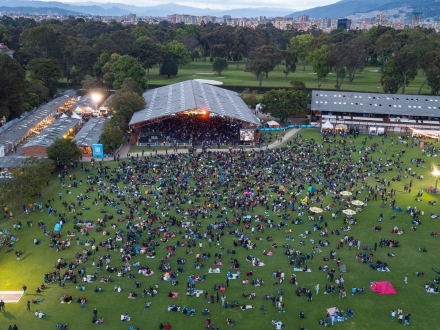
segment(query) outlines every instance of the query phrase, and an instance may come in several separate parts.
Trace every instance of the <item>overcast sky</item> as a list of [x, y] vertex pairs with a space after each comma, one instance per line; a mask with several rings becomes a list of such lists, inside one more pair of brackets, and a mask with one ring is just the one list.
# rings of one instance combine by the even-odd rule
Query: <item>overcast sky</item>
[[60, 0], [63, 2], [87, 2], [122, 3], [140, 6], [152, 6], [161, 4], [172, 3], [194, 7], [204, 8], [219, 9], [248, 8], [246, 7], [263, 7], [288, 8], [298, 10], [302, 10], [319, 6], [322, 6], [338, 2], [340, 0], [313, 0], [299, 1], [279, 0], [275, 1], [265, 0], [212, 0], [208, 1], [186, 0], [151, 0], [147, 1], [143, 0], [74, 0], [76, 1], [68, 0]]

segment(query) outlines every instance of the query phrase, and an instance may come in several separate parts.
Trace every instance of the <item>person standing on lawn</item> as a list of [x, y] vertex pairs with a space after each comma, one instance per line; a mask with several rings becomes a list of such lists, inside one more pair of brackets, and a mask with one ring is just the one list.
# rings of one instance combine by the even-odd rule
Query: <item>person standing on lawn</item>
[[408, 273], [406, 273], [404, 279], [405, 284], [409, 283], [408, 282]]
[[27, 288], [24, 284], [22, 288], [23, 290], [23, 294], [26, 295], [28, 294], [26, 292]]
[[0, 300], [0, 312], [5, 312], [5, 304], [3, 300]]

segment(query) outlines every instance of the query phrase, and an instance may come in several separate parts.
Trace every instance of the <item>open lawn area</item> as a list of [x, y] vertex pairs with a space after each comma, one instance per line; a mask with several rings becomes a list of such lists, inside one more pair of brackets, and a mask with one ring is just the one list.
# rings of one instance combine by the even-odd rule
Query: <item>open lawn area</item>
[[[243, 89], [258, 86], [259, 82], [253, 74], [249, 72], [245, 72], [245, 63], [240, 63], [238, 70], [234, 63], [229, 63], [229, 68], [223, 72], [221, 77], [217, 77], [216, 73], [212, 72], [212, 63], [208, 62], [192, 62], [191, 64], [180, 67], [177, 76], [171, 78], [159, 77], [159, 67], [150, 70], [149, 79], [149, 83], [154, 84], [171, 84], [183, 81], [195, 79], [208, 79], [223, 82], [224, 86], [243, 86]], [[279, 66], [269, 73], [269, 79], [263, 79], [262, 87], [272, 87], [277, 88], [290, 87], [290, 81], [303, 81], [308, 89], [318, 88], [318, 81], [311, 66], [306, 65], [306, 70], [302, 71], [299, 65], [295, 73], [291, 74], [286, 78], [283, 72], [284, 66]], [[375, 66], [373, 67], [367, 67], [362, 71], [357, 73], [351, 85], [346, 78], [342, 85], [341, 90], [349, 90], [354, 91], [379, 93], [383, 91], [380, 84], [381, 74], [379, 71], [380, 67]], [[417, 94], [425, 79], [420, 72], [406, 89], [406, 94]], [[336, 79], [334, 74], [330, 73], [327, 78], [327, 82], [321, 82], [321, 89], [334, 89]], [[429, 88], [426, 84], [421, 93], [430, 94]]]
[[[344, 144], [339, 136], [330, 137], [330, 143], [324, 143], [320, 131], [303, 129], [295, 136], [291, 147], [260, 152], [160, 156], [114, 162], [105, 162], [102, 168], [84, 162], [87, 171], [69, 168], [63, 180], [58, 169], [42, 194], [43, 210], [31, 210], [29, 214], [15, 215], [0, 226], [18, 238], [17, 242], [0, 250], [0, 290], [20, 290], [26, 284], [28, 293], [17, 303], [6, 303], [6, 310], [0, 314], [0, 328], [5, 329], [14, 322], [19, 329], [36, 330], [55, 329], [56, 323], [68, 324], [70, 330], [85, 329], [128, 330], [130, 326], [141, 329], [158, 329], [159, 323], [169, 322], [175, 330], [204, 329], [207, 317], [221, 329], [229, 328], [225, 319], [235, 320], [235, 330], [275, 329], [270, 320], [282, 321], [287, 329], [320, 329], [319, 320], [326, 318], [326, 308], [336, 307], [341, 311], [351, 308], [355, 316], [334, 324], [335, 329], [397, 329], [404, 325], [391, 320], [391, 310], [402, 309], [404, 314], [411, 313], [410, 326], [416, 329], [440, 329], [437, 316], [440, 295], [426, 292], [424, 286], [440, 276], [431, 269], [440, 269], [440, 237], [430, 235], [440, 229], [440, 219], [431, 218], [431, 213], [440, 213], [438, 195], [426, 193], [427, 188], [437, 184], [429, 169], [439, 163], [439, 156], [428, 157], [419, 147], [400, 143], [397, 135], [369, 138], [366, 134], [347, 138]], [[77, 265], [72, 269], [77, 278], [77, 284], [70, 280], [60, 283], [57, 276], [41, 293], [35, 293], [48, 272], [54, 274], [59, 259]], [[209, 71], [209, 63], [195, 63], [180, 70], [177, 78], [168, 80], [152, 79], [151, 83], [176, 82], [190, 78], [196, 72]], [[232, 66], [224, 74], [227, 84], [252, 85], [252, 76]], [[356, 77], [353, 89], [372, 91], [380, 75], [367, 72]], [[309, 67], [306, 73], [294, 73], [286, 81], [278, 70], [263, 85], [288, 86], [288, 81], [311, 76]], [[54, 242], [72, 239], [70, 248], [49, 247], [55, 224], [64, 212], [66, 221]], [[380, 295], [368, 289], [372, 281], [389, 281], [398, 292], [394, 295]], [[195, 289], [209, 292], [207, 298], [186, 295], [189, 276], [205, 279], [194, 284]], [[342, 209], [357, 209], [351, 202], [353, 198], [366, 203], [354, 216], [355, 223], [347, 224]], [[346, 266], [342, 284], [348, 294], [341, 300], [335, 280], [341, 275], [337, 261]], [[161, 263], [177, 274], [176, 285], [160, 279], [166, 273], [158, 269]], [[196, 309], [194, 316], [166, 310], [171, 303]], [[272, 300], [263, 300], [264, 295], [282, 296], [285, 313], [273, 306]], [[106, 258], [101, 271], [95, 266], [101, 256], [107, 256], [116, 271], [111, 273], [105, 269]], [[84, 283], [78, 271], [84, 268], [87, 275], [96, 275], [96, 282]], [[135, 262], [154, 271], [152, 276], [139, 275]], [[333, 281], [318, 267], [326, 265], [336, 271]], [[399, 241], [400, 247], [379, 246], [381, 239]], [[158, 285], [157, 295], [141, 297], [143, 290]], [[298, 288], [312, 291], [312, 301], [295, 293]], [[134, 251], [138, 245], [155, 254], [155, 259]], [[439, 143], [425, 139], [425, 148], [432, 147], [432, 154], [436, 154]], [[105, 324], [91, 324], [95, 307]], [[370, 267], [385, 262], [390, 272], [381, 272]], [[308, 207], [329, 208], [320, 214], [308, 214]], [[235, 299], [240, 307], [222, 307], [222, 294], [230, 305]], [[346, 236], [355, 244], [351, 249], [346, 242], [338, 248], [338, 242]], [[184, 272], [178, 272], [177, 258], [185, 259]], [[228, 271], [241, 273], [240, 278], [227, 280]], [[59, 303], [64, 294], [73, 297], [73, 303]], [[37, 298], [44, 300], [30, 305], [31, 312], [26, 310], [26, 302]], [[57, 211], [50, 216], [45, 206], [48, 201]], [[403, 211], [398, 213], [389, 206], [392, 199]], [[97, 220], [110, 215], [114, 216], [100, 227]], [[93, 239], [98, 250], [95, 254], [86, 242]], [[84, 310], [76, 300], [81, 297], [88, 298]], [[272, 276], [279, 270], [285, 275], [284, 282]], [[364, 293], [351, 295], [352, 287], [365, 289]], [[258, 259], [265, 266], [252, 266], [251, 257]], [[120, 322], [121, 313], [129, 314], [131, 321]], [[117, 274], [123, 266], [131, 268], [120, 278]], [[335, 293], [324, 294], [326, 286], [335, 286]], [[232, 259], [236, 259], [240, 270], [230, 269]], [[213, 291], [215, 285], [225, 285], [225, 292]], [[74, 213], [61, 202], [75, 203]], [[406, 212], [408, 205], [418, 214], [413, 217]], [[110, 276], [115, 282], [101, 283], [101, 278]], [[100, 243], [113, 238], [111, 249]], [[208, 259], [195, 260], [198, 253], [205, 253]], [[14, 230], [13, 225], [20, 220], [24, 228]], [[47, 235], [37, 224], [40, 220], [46, 225]], [[35, 317], [36, 309], [46, 314], [42, 319]], [[299, 268], [307, 267], [311, 272], [294, 270], [295, 262]], [[180, 293], [177, 299], [168, 298], [171, 291]], [[366, 252], [365, 262], [359, 262], [357, 256]], [[138, 293], [137, 299], [128, 299], [130, 291]], [[205, 233], [213, 234], [212, 244], [204, 237]], [[208, 273], [209, 268], [220, 268], [220, 273]], [[251, 309], [242, 312], [241, 305], [253, 305]], [[309, 88], [317, 84], [310, 78], [306, 81]], [[341, 191], [349, 191], [354, 196], [340, 196]], [[16, 257], [16, 251], [24, 251], [19, 262]], [[79, 187], [68, 188], [75, 178]], [[59, 270], [62, 277], [68, 270], [68, 266]], [[298, 285], [289, 283], [293, 273]], [[103, 288], [103, 293], [93, 292], [96, 286]], [[390, 233], [396, 226], [403, 234]], [[208, 316], [202, 314], [203, 308], [212, 311]], [[76, 290], [77, 285], [85, 285], [85, 291]], [[297, 317], [300, 311], [305, 312], [304, 320]], [[122, 287], [122, 292], [113, 291], [115, 285]], [[149, 310], [144, 309], [146, 302], [152, 302]], [[126, 219], [132, 209], [134, 219]], [[382, 226], [380, 231], [373, 231], [373, 226]], [[335, 259], [330, 259], [331, 251], [336, 251]], [[222, 262], [222, 266], [213, 266], [216, 260]], [[413, 219], [419, 219], [420, 225], [413, 224]], [[414, 272], [422, 272], [424, 276], [417, 277]], [[254, 299], [243, 296], [255, 293]], [[320, 289], [317, 295], [314, 287], [318, 284]], [[116, 240], [118, 231], [123, 241]], [[258, 278], [262, 285], [253, 285]], [[34, 238], [42, 242], [35, 246]], [[32, 219], [33, 227], [26, 225]], [[68, 231], [76, 235], [67, 237]], [[408, 272], [408, 282], [403, 281]], [[382, 203], [381, 192], [386, 200]]]

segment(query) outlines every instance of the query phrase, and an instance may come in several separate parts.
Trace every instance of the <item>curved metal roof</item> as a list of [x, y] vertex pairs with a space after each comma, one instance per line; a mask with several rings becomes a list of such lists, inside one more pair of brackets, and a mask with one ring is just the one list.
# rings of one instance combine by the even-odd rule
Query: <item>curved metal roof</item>
[[256, 125], [260, 125], [260, 121], [252, 112], [239, 96], [237, 93], [228, 90], [192, 80], [186, 81], [161, 87], [145, 92], [143, 96], [147, 104], [145, 108], [135, 113], [131, 119], [129, 126], [139, 124], [163, 117], [172, 115], [180, 112], [198, 108], [203, 109], [220, 116], [228, 117]]

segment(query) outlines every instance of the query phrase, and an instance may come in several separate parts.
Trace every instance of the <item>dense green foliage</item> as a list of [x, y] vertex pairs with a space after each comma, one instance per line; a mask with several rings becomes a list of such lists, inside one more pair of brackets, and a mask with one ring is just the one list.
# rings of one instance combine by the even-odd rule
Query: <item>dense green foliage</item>
[[8, 83], [0, 84], [0, 93], [10, 95], [7, 102], [14, 102], [13, 112], [10, 105], [3, 105], [1, 111], [8, 117], [13, 118], [45, 101], [56, 92], [57, 84], [60, 80], [85, 87], [119, 89], [127, 76], [134, 79], [141, 89], [145, 89], [148, 81], [157, 78], [150, 75], [150, 68], [165, 78], [175, 77], [182, 68], [192, 62], [220, 58], [236, 64], [236, 68], [244, 73], [240, 85], [252, 85], [251, 75], [255, 76], [259, 85], [265, 80], [275, 80], [268, 74], [280, 68], [286, 78], [290, 75], [299, 75], [296, 69], [299, 64], [301, 73], [312, 66], [318, 87], [325, 84], [329, 74], [333, 74], [336, 81], [330, 86], [335, 89], [351, 89], [359, 74], [368, 65], [376, 65], [382, 76], [379, 83], [382, 91], [405, 93], [417, 75], [423, 76], [421, 87], [427, 85], [431, 94], [438, 94], [439, 84], [436, 54], [440, 37], [435, 31], [424, 29], [407, 29], [401, 31], [382, 26], [374, 27], [368, 31], [349, 31], [337, 30], [325, 33], [313, 27], [308, 31], [289, 30], [285, 31], [276, 29], [272, 24], [263, 24], [254, 28], [223, 26], [218, 24], [208, 23], [200, 26], [168, 23], [127, 25], [114, 22], [108, 23], [70, 18], [64, 21], [50, 20], [39, 22], [24, 18], [12, 19], [4, 15], [0, 20], [0, 40], [15, 51], [15, 62], [29, 73], [24, 77], [19, 68], [13, 70], [19, 73], [15, 79], [7, 75], [2, 76], [2, 81], [8, 79], [25, 92], [12, 93], [6, 92]]
[[70, 138], [66, 137], [67, 138], [59, 139], [55, 140], [53, 144], [47, 147], [47, 157], [58, 165], [70, 164], [77, 161], [82, 157], [82, 153], [74, 140]]

